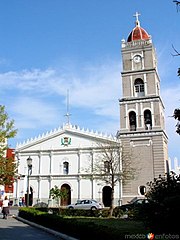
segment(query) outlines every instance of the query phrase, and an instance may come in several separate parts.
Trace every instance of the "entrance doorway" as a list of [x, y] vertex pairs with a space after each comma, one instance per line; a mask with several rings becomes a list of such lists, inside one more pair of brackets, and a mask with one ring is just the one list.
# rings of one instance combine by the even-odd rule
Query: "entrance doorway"
[[66, 206], [70, 204], [71, 204], [71, 187], [67, 184], [63, 184], [61, 187], [61, 191], [65, 191], [67, 194], [65, 198], [61, 198], [61, 206]]
[[105, 186], [104, 188], [103, 186], [102, 193], [102, 200], [105, 207], [110, 207], [111, 201], [111, 196], [112, 188], [109, 186]]

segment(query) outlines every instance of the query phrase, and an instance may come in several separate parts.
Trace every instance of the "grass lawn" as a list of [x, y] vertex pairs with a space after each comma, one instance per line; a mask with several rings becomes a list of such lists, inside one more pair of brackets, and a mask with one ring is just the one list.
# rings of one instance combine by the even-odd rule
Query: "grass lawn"
[[127, 219], [112, 218], [94, 217], [84, 217], [66, 216], [62, 216], [55, 214], [49, 214], [46, 212], [39, 211], [33, 208], [21, 208], [19, 212], [19, 216], [28, 220], [63, 233], [81, 240], [110, 240], [133, 239], [147, 239], [146, 236], [150, 231], [144, 227], [144, 222]]
[[70, 232], [76, 237], [80, 239], [91, 239], [95, 240], [96, 239], [100, 239], [104, 240], [106, 239], [110, 240], [129, 239], [133, 239], [137, 238], [138, 234], [141, 234], [141, 240], [144, 235], [144, 239], [146, 238], [145, 235], [150, 232], [146, 229], [143, 223], [143, 222], [131, 220], [124, 219], [104, 218], [96, 218], [74, 217], [66, 217], [66, 220], [69, 221], [74, 222], [75, 228]]

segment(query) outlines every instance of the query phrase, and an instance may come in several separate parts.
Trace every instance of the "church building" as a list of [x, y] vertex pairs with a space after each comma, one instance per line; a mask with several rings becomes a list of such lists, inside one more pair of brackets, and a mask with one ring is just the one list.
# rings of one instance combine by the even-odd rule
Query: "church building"
[[[57, 204], [49, 197], [50, 189], [57, 186], [62, 190], [66, 190], [68, 192], [68, 196], [65, 200], [61, 198], [61, 205], [67, 205], [75, 202], [79, 199], [95, 199], [101, 202], [106, 206], [110, 206], [111, 187], [105, 184], [105, 182], [97, 181], [94, 174], [92, 173], [93, 163], [98, 156], [104, 143], [119, 143], [116, 137], [104, 135], [101, 133], [90, 131], [87, 129], [82, 129], [69, 123], [61, 127], [36, 138], [29, 140], [23, 144], [19, 144], [16, 149], [16, 157], [19, 164], [18, 172], [20, 177], [16, 182], [15, 200], [17, 201], [19, 197], [27, 197], [27, 187], [29, 184], [29, 205], [33, 205], [40, 202], [48, 203], [51, 206]], [[115, 189], [115, 204], [117, 205], [122, 198], [121, 193], [121, 181], [119, 181]], [[27, 159], [31, 160], [30, 167], [30, 171], [28, 170]]]
[[[144, 197], [147, 189], [146, 183], [152, 180], [167, 171], [168, 154], [167, 147], [168, 139], [165, 130], [164, 106], [160, 94], [160, 80], [157, 69], [157, 59], [155, 49], [152, 42], [151, 36], [140, 26], [139, 15], [137, 12], [135, 26], [127, 38], [127, 40], [122, 40], [121, 50], [122, 56], [122, 93], [118, 93], [123, 97], [119, 100], [120, 112], [120, 129], [117, 129], [116, 137], [104, 135], [93, 131], [82, 129], [69, 123], [62, 127], [25, 142], [16, 146], [15, 153], [16, 159], [19, 163], [18, 172], [19, 176], [14, 185], [14, 198], [18, 202], [19, 197], [27, 197], [27, 189], [29, 189], [29, 194], [30, 206], [40, 202], [46, 202], [51, 206], [55, 204], [50, 197], [49, 192], [55, 185], [62, 189], [66, 189], [69, 193], [68, 198], [60, 204], [67, 205], [74, 202], [78, 199], [95, 199], [101, 202], [108, 207], [110, 203], [111, 187], [107, 184], [97, 182], [93, 175], [89, 178], [86, 177], [86, 171], [84, 170], [89, 163], [93, 166], [93, 162], [97, 153], [97, 142], [102, 143], [108, 141], [119, 144], [122, 154], [122, 165], [128, 155], [130, 162], [130, 166], [134, 171], [131, 178], [121, 181], [120, 179], [115, 188], [115, 205], [121, 204], [136, 198]], [[27, 162], [28, 158], [32, 159], [31, 172], [28, 171]]]

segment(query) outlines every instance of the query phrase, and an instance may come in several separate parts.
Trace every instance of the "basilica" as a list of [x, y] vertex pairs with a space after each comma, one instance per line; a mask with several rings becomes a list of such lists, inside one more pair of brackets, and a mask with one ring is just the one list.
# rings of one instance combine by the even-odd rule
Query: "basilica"
[[[114, 189], [114, 202], [116, 206], [136, 198], [144, 197], [147, 187], [147, 183], [160, 175], [166, 173], [168, 161], [168, 138], [165, 131], [164, 107], [160, 92], [160, 78], [158, 74], [156, 53], [151, 36], [145, 29], [141, 27], [138, 13], [135, 14], [136, 19], [134, 27], [127, 38], [121, 41], [122, 66], [121, 79], [118, 80], [122, 82], [122, 93], [118, 93], [123, 97], [118, 102], [120, 110], [120, 125], [115, 137], [102, 134], [97, 132], [71, 125], [69, 122], [58, 128], [17, 145], [15, 151], [15, 158], [18, 163], [18, 172], [19, 176], [14, 185], [14, 198], [17, 202], [20, 197], [27, 197], [27, 191], [29, 194], [29, 205], [33, 205], [39, 202], [44, 202], [51, 206], [55, 204], [49, 195], [50, 189], [56, 185], [61, 189], [66, 189], [69, 193], [67, 199], [61, 201], [61, 205], [67, 205], [74, 202], [78, 199], [95, 199], [100, 202], [109, 207], [111, 195], [111, 187], [108, 183], [96, 181], [96, 179], [91, 172], [91, 178], [86, 178], [87, 172], [84, 170], [89, 161], [93, 167], [93, 162], [96, 157], [96, 142], [102, 143], [107, 141], [121, 145], [122, 156], [127, 152], [132, 166], [135, 170], [134, 177], [122, 181], [120, 178]], [[31, 159], [32, 162], [30, 172], [27, 165], [27, 159]]]

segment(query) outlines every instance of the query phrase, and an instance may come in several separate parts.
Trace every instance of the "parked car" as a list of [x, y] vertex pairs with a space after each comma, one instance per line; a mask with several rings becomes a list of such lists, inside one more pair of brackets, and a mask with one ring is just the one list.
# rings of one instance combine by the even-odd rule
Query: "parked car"
[[120, 206], [119, 208], [124, 211], [127, 211], [135, 208], [142, 205], [142, 204], [147, 203], [148, 203], [148, 200], [146, 199], [138, 199], [131, 201], [128, 203]]
[[88, 209], [92, 210], [101, 209], [103, 208], [103, 205], [95, 200], [91, 199], [93, 200], [86, 199], [84, 200], [76, 200], [78, 201], [74, 204], [71, 204], [66, 207], [69, 209]]

